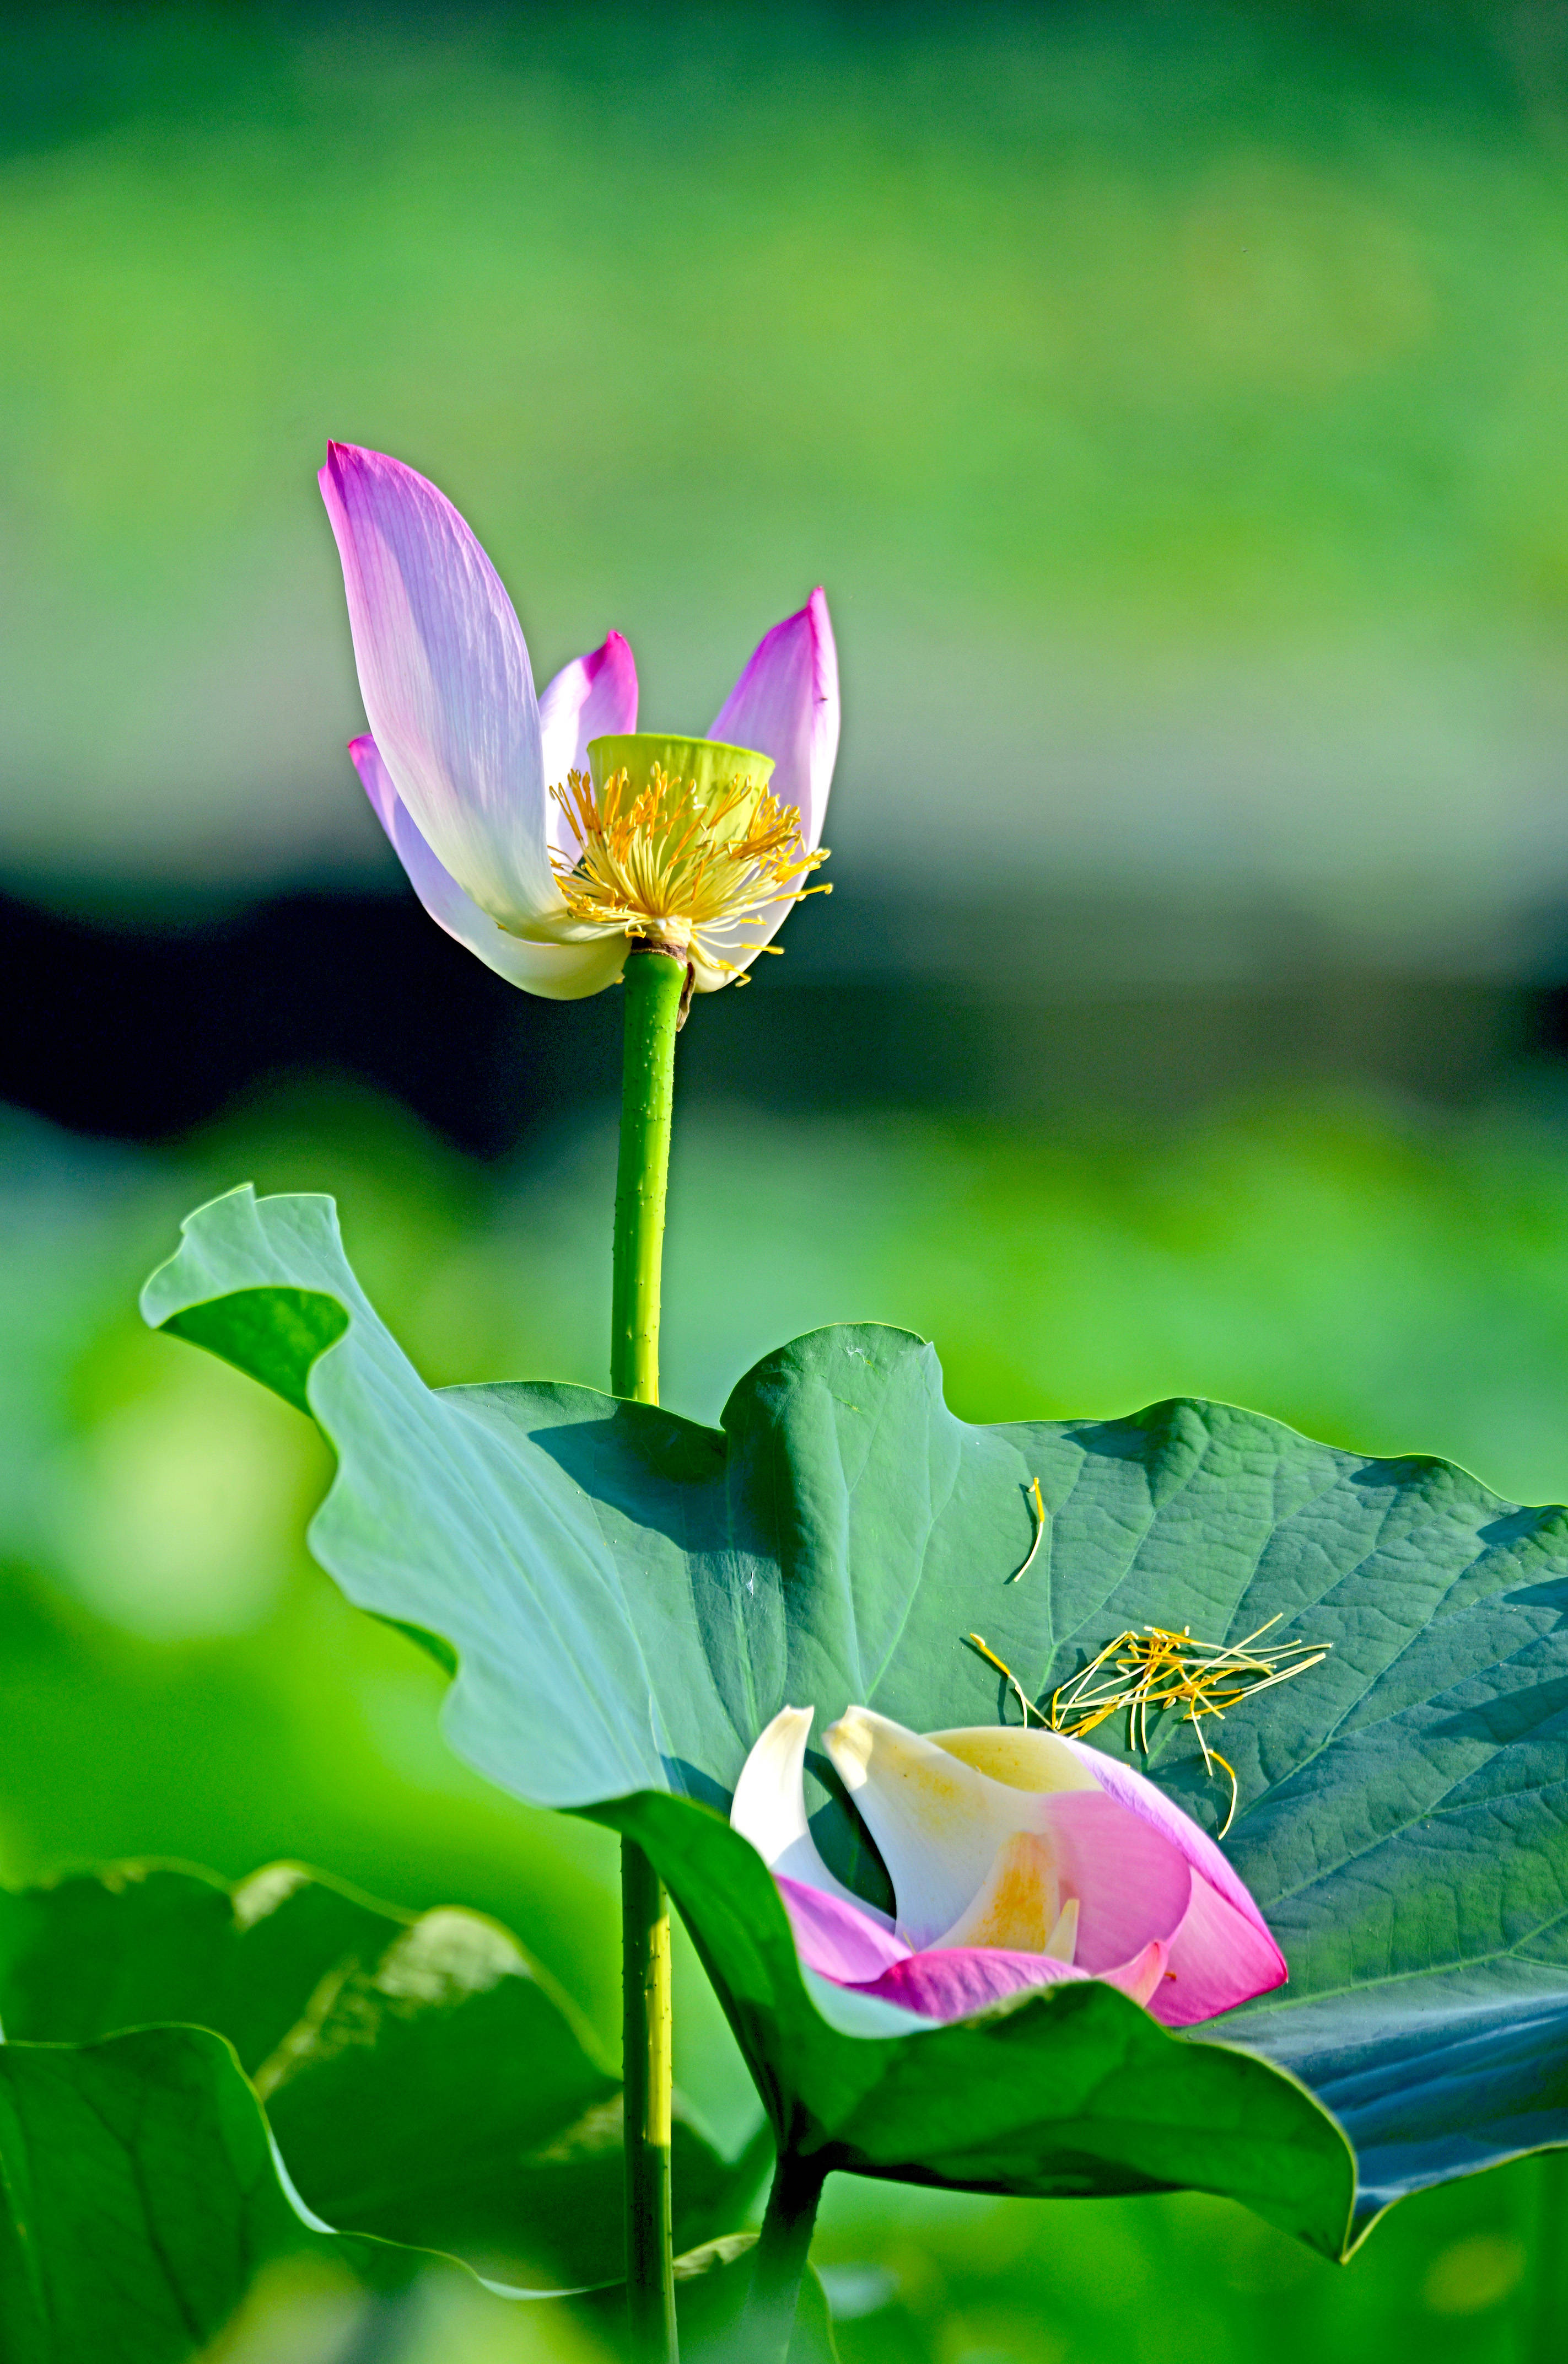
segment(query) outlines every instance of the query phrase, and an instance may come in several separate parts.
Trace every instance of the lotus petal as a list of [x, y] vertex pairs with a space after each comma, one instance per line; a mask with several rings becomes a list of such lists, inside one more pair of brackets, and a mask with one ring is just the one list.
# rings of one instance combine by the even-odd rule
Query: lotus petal
[[[773, 628], [759, 643], [707, 735], [722, 742], [753, 748], [774, 758], [774, 769], [770, 786], [780, 803], [798, 810], [805, 848], [813, 852], [819, 845], [839, 745], [840, 706], [836, 647], [825, 594], [818, 585], [805, 607]], [[798, 898], [783, 896], [751, 920], [712, 938], [722, 956], [743, 970], [771, 941]], [[695, 979], [697, 990], [714, 990], [731, 980], [726, 973], [699, 967]]]
[[707, 734], [712, 741], [757, 750], [773, 757], [775, 765], [771, 786], [780, 803], [796, 808], [807, 851], [819, 844], [839, 743], [840, 708], [836, 648], [825, 594], [818, 586], [804, 608], [777, 624], [761, 641]]
[[1217, 1843], [1145, 1775], [1083, 1742], [1051, 1734], [1073, 1755], [1104, 1791], [1162, 1831], [1218, 1893], [1273, 1944], [1268, 1928], [1259, 1906]]
[[[573, 660], [552, 677], [539, 699], [543, 782], [547, 791], [563, 786], [570, 772], [588, 770], [587, 745], [592, 738], [636, 731], [639, 687], [631, 649], [622, 635], [613, 630], [597, 649]], [[578, 841], [560, 804], [550, 797], [546, 814], [547, 841], [551, 850], [574, 860]]]
[[1169, 1979], [1160, 1988], [1154, 2013], [1166, 2026], [1186, 2026], [1213, 2017], [1285, 1983], [1288, 1974], [1283, 1953], [1266, 1929], [1261, 1931], [1216, 1890], [1201, 1874], [1194, 1872], [1189, 1909], [1170, 1945]]
[[852, 1705], [824, 1735], [824, 1745], [880, 1851], [895, 1891], [898, 1933], [916, 1951], [939, 1942], [973, 1903], [1002, 1846], [1017, 1832], [1035, 1826], [1035, 1800], [986, 1779], [934, 1744], [866, 1708]]
[[[895, 1964], [861, 1990], [933, 2020], [948, 2021], [967, 2017], [1035, 1988], [1086, 1979], [1090, 1974], [1079, 1967], [1039, 1955], [1001, 1949], [960, 1947], [917, 1952]], [[1133, 1961], [1101, 1977], [1146, 2006], [1165, 1975], [1165, 1948], [1155, 1940]]]
[[1097, 1790], [1104, 1786], [1097, 1778], [1097, 1757], [1091, 1752], [1092, 1764], [1083, 1762], [1083, 1753], [1055, 1733], [1033, 1727], [990, 1725], [934, 1731], [925, 1737], [993, 1779], [1018, 1790], [1038, 1793]]
[[909, 1949], [889, 1931], [884, 1916], [840, 1896], [825, 1893], [796, 1880], [775, 1875], [803, 1961], [813, 1970], [841, 1984], [860, 1985], [874, 1981], [883, 1972], [906, 1957]]
[[[1127, 1960], [1154, 1938], [1172, 1938], [1189, 1908], [1193, 1873], [1170, 1838], [1095, 1788], [1044, 1795], [993, 1780], [943, 1748], [862, 1707], [851, 1707], [824, 1742], [882, 1854], [896, 1894], [899, 1934], [914, 1947], [978, 1942], [1031, 1949], [1043, 1946], [1065, 1900], [1076, 1896], [1081, 1905], [1077, 1954], [1079, 1962], [1095, 1973]], [[1029, 1847], [1009, 1845], [1018, 1834], [1029, 1834]]]
[[[1056, 1850], [1044, 1835], [1024, 1830], [1003, 1843], [981, 1888], [969, 1907], [940, 1942], [951, 1946], [988, 1946], [1045, 1954], [1071, 1962], [1075, 1955], [1077, 1908], [1064, 1904]], [[1070, 1942], [1062, 1943], [1063, 1928], [1071, 1921]]]
[[549, 863], [539, 719], [526, 642], [507, 594], [476, 538], [446, 496], [416, 472], [384, 454], [335, 442], [318, 478], [341, 558], [357, 668], [371, 730], [399, 797], [440, 864], [480, 908], [507, 924], [548, 919], [562, 907]]
[[1078, 1908], [1074, 1959], [1092, 1975], [1105, 1974], [1156, 1939], [1171, 1942], [1190, 1911], [1194, 1879], [1189, 1865], [1169, 1841], [1106, 1796], [1074, 1793], [1029, 1801], [1039, 1820], [1036, 1829], [1021, 1832], [1000, 1848], [972, 1903], [938, 1942], [956, 1946], [979, 1944], [1051, 1951], [1051, 1935], [1066, 1901], [1075, 1899]]
[[828, 1870], [810, 1834], [804, 1797], [804, 1761], [815, 1711], [785, 1707], [771, 1721], [751, 1750], [740, 1777], [730, 1809], [730, 1824], [754, 1845], [776, 1878], [799, 1883], [873, 1918], [884, 1930], [892, 1926], [886, 1915], [858, 1899]]
[[426, 912], [450, 936], [512, 985], [541, 998], [567, 1000], [588, 997], [617, 981], [624, 966], [628, 947], [624, 935], [608, 934], [568, 943], [525, 942], [503, 929], [467, 895], [436, 858], [398, 797], [373, 737], [365, 735], [350, 742], [350, 753], [366, 793]]
[[1039, 1729], [973, 1727], [929, 1735], [994, 1779], [1041, 1792], [1092, 1784], [1161, 1834], [1184, 1855], [1195, 1872], [1189, 1911], [1171, 1942], [1169, 1978], [1160, 1985], [1153, 2009], [1166, 2025], [1194, 2024], [1285, 1982], [1286, 1964], [1254, 1901], [1216, 1843], [1146, 1777], [1085, 1744]]

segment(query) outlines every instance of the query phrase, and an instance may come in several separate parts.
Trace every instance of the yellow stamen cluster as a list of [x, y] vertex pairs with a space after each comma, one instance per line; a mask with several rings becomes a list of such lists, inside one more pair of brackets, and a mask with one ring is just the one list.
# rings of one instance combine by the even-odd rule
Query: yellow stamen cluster
[[1224, 1837], [1235, 1815], [1239, 1785], [1233, 1767], [1209, 1745], [1202, 1722], [1322, 1662], [1331, 1645], [1313, 1643], [1275, 1644], [1264, 1652], [1254, 1647], [1280, 1619], [1275, 1616], [1235, 1645], [1196, 1642], [1188, 1632], [1149, 1626], [1118, 1634], [1080, 1672], [1052, 1694], [1049, 1718], [1033, 1706], [1011, 1671], [976, 1634], [967, 1638], [1006, 1679], [1021, 1703], [1026, 1729], [1032, 1713], [1040, 1725], [1080, 1738], [1125, 1708], [1129, 1717], [1129, 1742], [1148, 1756], [1148, 1714], [1176, 1706], [1194, 1728], [1210, 1779], [1218, 1765], [1230, 1779], [1230, 1808], [1218, 1836]]
[[[575, 770], [550, 793], [566, 816], [579, 842], [575, 859], [552, 855], [557, 882], [570, 912], [578, 920], [665, 942], [741, 982], [741, 971], [712, 942], [712, 935], [755, 919], [781, 898], [831, 891], [828, 886], [806, 888], [803, 879], [827, 858], [826, 849], [807, 853], [801, 841], [798, 812], [748, 778], [737, 776], [721, 787], [705, 791], [653, 764], [648, 785], [635, 791], [625, 769], [614, 774], [598, 792], [588, 775]], [[751, 953], [775, 946], [735, 945], [729, 947]]]

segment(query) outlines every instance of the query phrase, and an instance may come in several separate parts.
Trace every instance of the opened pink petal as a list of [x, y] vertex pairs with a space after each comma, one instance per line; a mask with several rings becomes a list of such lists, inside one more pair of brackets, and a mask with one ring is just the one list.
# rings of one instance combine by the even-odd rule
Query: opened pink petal
[[623, 968], [628, 946], [624, 936], [611, 935], [567, 944], [528, 942], [509, 934], [474, 903], [439, 862], [399, 798], [373, 737], [365, 735], [350, 742], [350, 753], [368, 797], [426, 912], [450, 935], [511, 984], [541, 998], [566, 1000], [592, 996], [616, 981]]
[[1098, 1749], [1064, 1736], [1065, 1744], [1091, 1771], [1104, 1790], [1131, 1812], [1163, 1833], [1212, 1887], [1273, 1946], [1273, 1940], [1260, 1909], [1216, 1842], [1146, 1777]]
[[443, 869], [490, 917], [512, 923], [548, 918], [562, 908], [548, 860], [539, 720], [527, 647], [510, 600], [486, 554], [459, 513], [434, 485], [393, 458], [357, 447], [332, 443], [319, 481], [340, 554], [358, 674], [371, 729], [399, 799]]
[[837, 1983], [859, 1986], [873, 1982], [882, 1973], [906, 1957], [909, 1949], [878, 1919], [846, 1901], [777, 1874], [775, 1880], [788, 1913], [799, 1954], [808, 1967]]
[[[631, 649], [622, 635], [613, 630], [597, 649], [573, 660], [554, 675], [539, 699], [543, 780], [547, 790], [564, 785], [570, 772], [587, 770], [586, 744], [595, 737], [632, 732], [636, 730], [639, 698], [638, 678]], [[576, 837], [558, 802], [550, 798], [546, 816], [547, 840], [551, 848], [574, 859], [578, 849]]]
[[954, 1947], [925, 1950], [895, 1963], [874, 1979], [864, 1982], [863, 1990], [929, 2019], [946, 2021], [967, 2017], [1030, 1988], [1084, 1980], [1089, 1974], [1073, 1965], [1044, 1956], [994, 1948]]
[[1190, 1907], [1170, 1947], [1169, 1976], [1160, 1984], [1151, 2006], [1153, 2015], [1167, 2026], [1183, 2027], [1207, 2020], [1285, 1982], [1288, 1973], [1284, 1957], [1266, 1929], [1261, 1932], [1199, 1874], [1194, 1874]]
[[1168, 1975], [1169, 1948], [1160, 1941], [1153, 1941], [1135, 1958], [1113, 1970], [1107, 1970], [1099, 1974], [1105, 1982], [1115, 1986], [1147, 2009]]
[[1040, 1824], [1054, 1849], [1062, 1894], [1080, 1903], [1075, 1960], [1092, 1975], [1101, 1975], [1141, 1952], [1151, 1940], [1172, 1940], [1190, 1908], [1193, 1875], [1185, 1859], [1164, 1834], [1134, 1816], [1109, 1796], [1082, 1790], [1042, 1797]]
[[[933, 2020], [949, 2021], [966, 2017], [1029, 1990], [1067, 1982], [1082, 1982], [1092, 1975], [1080, 1965], [1068, 1964], [1046, 1956], [993, 1948], [959, 1947], [921, 1951], [895, 1963], [860, 1990]], [[1164, 1974], [1166, 1957], [1164, 1946], [1155, 1940], [1131, 1960], [1098, 1976], [1145, 2005]]]

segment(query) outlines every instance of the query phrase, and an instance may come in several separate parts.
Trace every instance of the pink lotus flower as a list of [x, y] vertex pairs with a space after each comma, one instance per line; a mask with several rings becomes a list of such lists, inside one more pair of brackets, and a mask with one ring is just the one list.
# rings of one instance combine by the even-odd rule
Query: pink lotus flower
[[525, 638], [503, 584], [464, 519], [435, 486], [394, 458], [335, 443], [318, 477], [341, 557], [357, 668], [371, 732], [350, 746], [366, 792], [428, 914], [496, 972], [532, 994], [566, 1000], [595, 993], [619, 978], [632, 936], [647, 937], [690, 959], [695, 989], [712, 991], [738, 977], [775, 933], [816, 864], [840, 732], [837, 658], [822, 589], [761, 641], [704, 742], [637, 734], [638, 679], [630, 648], [618, 632], [559, 672], [537, 700]]
[[852, 1705], [824, 1735], [824, 1745], [879, 1849], [895, 1892], [896, 1921], [851, 1895], [822, 1862], [806, 1823], [802, 1775], [812, 1710], [783, 1709], [750, 1752], [733, 1800], [731, 1824], [762, 1854], [779, 1886], [805, 1966], [837, 1985], [872, 1994], [936, 2021], [959, 2019], [1028, 1988], [1095, 1978], [1120, 1988], [1169, 2027], [1202, 2022], [1284, 1981], [1287, 1968], [1256, 1905], [1215, 1844], [1148, 1779], [1085, 1745], [1044, 1731], [978, 1726], [920, 1736], [866, 1709]]

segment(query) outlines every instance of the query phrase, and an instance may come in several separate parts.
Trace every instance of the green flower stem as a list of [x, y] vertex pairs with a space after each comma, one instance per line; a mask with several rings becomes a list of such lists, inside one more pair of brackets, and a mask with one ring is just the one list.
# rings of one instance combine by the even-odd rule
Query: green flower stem
[[744, 2354], [751, 2364], [786, 2364], [796, 2314], [799, 2293], [827, 2170], [821, 2162], [784, 2150], [779, 2156], [762, 2227], [754, 2255], [751, 2284], [744, 2324]]
[[622, 1110], [615, 1214], [611, 1366], [611, 1391], [643, 1402], [657, 1403], [661, 1269], [673, 1109], [674, 1047], [686, 971], [684, 961], [651, 945], [633, 943], [624, 976], [625, 1018]]
[[[673, 2081], [669, 1911], [662, 1883], [644, 1852], [627, 1840], [622, 1848], [622, 1887], [626, 2244], [629, 2351], [635, 2364], [675, 2364], [677, 2347], [672, 2259], [671, 2123]], [[651, 946], [634, 942], [626, 965], [623, 1095], [615, 1215], [611, 1380], [616, 1395], [657, 1403], [661, 1271], [673, 1106], [674, 1047], [686, 975], [685, 961]]]

